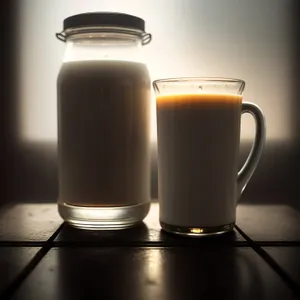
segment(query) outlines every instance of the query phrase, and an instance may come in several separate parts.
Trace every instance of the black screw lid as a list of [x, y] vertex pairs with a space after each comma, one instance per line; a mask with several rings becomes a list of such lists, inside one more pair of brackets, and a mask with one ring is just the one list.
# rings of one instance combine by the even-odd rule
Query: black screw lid
[[123, 27], [135, 29], [145, 31], [145, 21], [138, 17], [131, 15], [122, 13], [108, 12], [92, 12], [90, 13], [85, 13], [71, 16], [65, 19], [63, 25], [65, 30], [70, 28], [96, 26], [104, 26]]

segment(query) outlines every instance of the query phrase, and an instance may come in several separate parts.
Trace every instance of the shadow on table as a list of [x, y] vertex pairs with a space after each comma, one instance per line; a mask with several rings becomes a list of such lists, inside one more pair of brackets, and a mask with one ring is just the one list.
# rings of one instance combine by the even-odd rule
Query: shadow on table
[[155, 249], [151, 248], [144, 249], [130, 248], [108, 248], [104, 249], [92, 248], [61, 248], [57, 250], [56, 256], [57, 262], [57, 282], [58, 286], [57, 290], [60, 294], [60, 299], [70, 299], [74, 297], [84, 296], [87, 290], [90, 296], [97, 295], [109, 299], [155, 299], [155, 298], [168, 300], [181, 299], [219, 299], [262, 299], [265, 288], [262, 283], [263, 279], [256, 261], [250, 254], [257, 255], [250, 249], [244, 249], [229, 247], [221, 248], [209, 247], [201, 248], [159, 248]]
[[199, 246], [213, 244], [225, 245], [232, 246], [246, 244], [246, 241], [235, 231], [230, 232], [222, 235], [209, 237], [195, 238], [180, 236], [168, 233], [162, 230], [159, 225], [147, 224], [147, 219], [145, 224], [143, 221], [140, 225], [132, 228], [121, 230], [104, 230], [106, 231], [86, 230], [76, 229], [65, 223], [60, 233], [54, 242], [54, 246], [78, 246], [82, 247], [87, 246], [118, 246], [122, 247], [123, 246], [148, 247], [149, 246], [154, 247], [187, 246], [185, 247], [194, 246]]
[[131, 244], [135, 242], [144, 241], [148, 241], [148, 228], [145, 223], [141, 222], [141, 223], [134, 227], [126, 229], [120, 230], [84, 230], [75, 228], [65, 223], [62, 229], [55, 242], [56, 245], [72, 244], [73, 245], [90, 245], [88, 246], [99, 245], [110, 246], [117, 245], [125, 245], [130, 242]]

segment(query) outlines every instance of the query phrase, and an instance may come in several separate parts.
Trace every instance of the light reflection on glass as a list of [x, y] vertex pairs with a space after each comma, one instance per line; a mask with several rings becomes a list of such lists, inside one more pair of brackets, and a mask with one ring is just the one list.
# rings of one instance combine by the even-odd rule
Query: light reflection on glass
[[203, 232], [203, 229], [201, 228], [191, 228], [190, 231], [191, 233], [195, 233], [198, 234]]

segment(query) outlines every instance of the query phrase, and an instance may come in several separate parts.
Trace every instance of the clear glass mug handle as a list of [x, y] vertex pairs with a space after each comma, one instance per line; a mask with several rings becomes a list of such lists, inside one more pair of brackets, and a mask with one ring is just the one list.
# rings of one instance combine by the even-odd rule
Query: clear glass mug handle
[[250, 113], [253, 117], [255, 121], [256, 127], [256, 131], [253, 144], [250, 152], [246, 161], [241, 169], [238, 173], [237, 185], [238, 189], [238, 198], [239, 198], [253, 174], [257, 166], [264, 148], [266, 137], [266, 131], [265, 118], [260, 108], [256, 105], [252, 103], [246, 102], [242, 102], [242, 114], [246, 113]]

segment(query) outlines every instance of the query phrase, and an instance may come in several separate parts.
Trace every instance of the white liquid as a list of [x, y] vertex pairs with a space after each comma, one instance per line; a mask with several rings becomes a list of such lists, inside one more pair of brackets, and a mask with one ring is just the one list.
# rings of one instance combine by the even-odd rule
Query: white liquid
[[59, 136], [58, 146], [59, 154], [59, 202], [81, 206], [110, 207], [117, 206], [134, 205], [150, 201], [150, 155], [149, 151], [150, 131], [149, 125], [150, 119], [150, 81], [146, 66], [140, 63], [120, 61], [81, 61], [77, 62], [68, 62], [63, 65], [58, 78], [58, 114]]
[[[211, 95], [207, 100], [204, 95], [199, 95], [197, 101], [177, 103], [172, 104], [168, 99], [157, 102], [158, 141], [160, 221], [170, 225], [192, 227], [210, 227], [224, 225], [235, 222], [235, 217], [237, 198], [237, 185], [238, 157], [240, 134], [240, 116], [241, 98], [233, 98], [236, 96], [227, 96], [227, 101], [222, 100], [222, 95]], [[228, 97], [232, 97], [233, 101], [228, 101]]]

